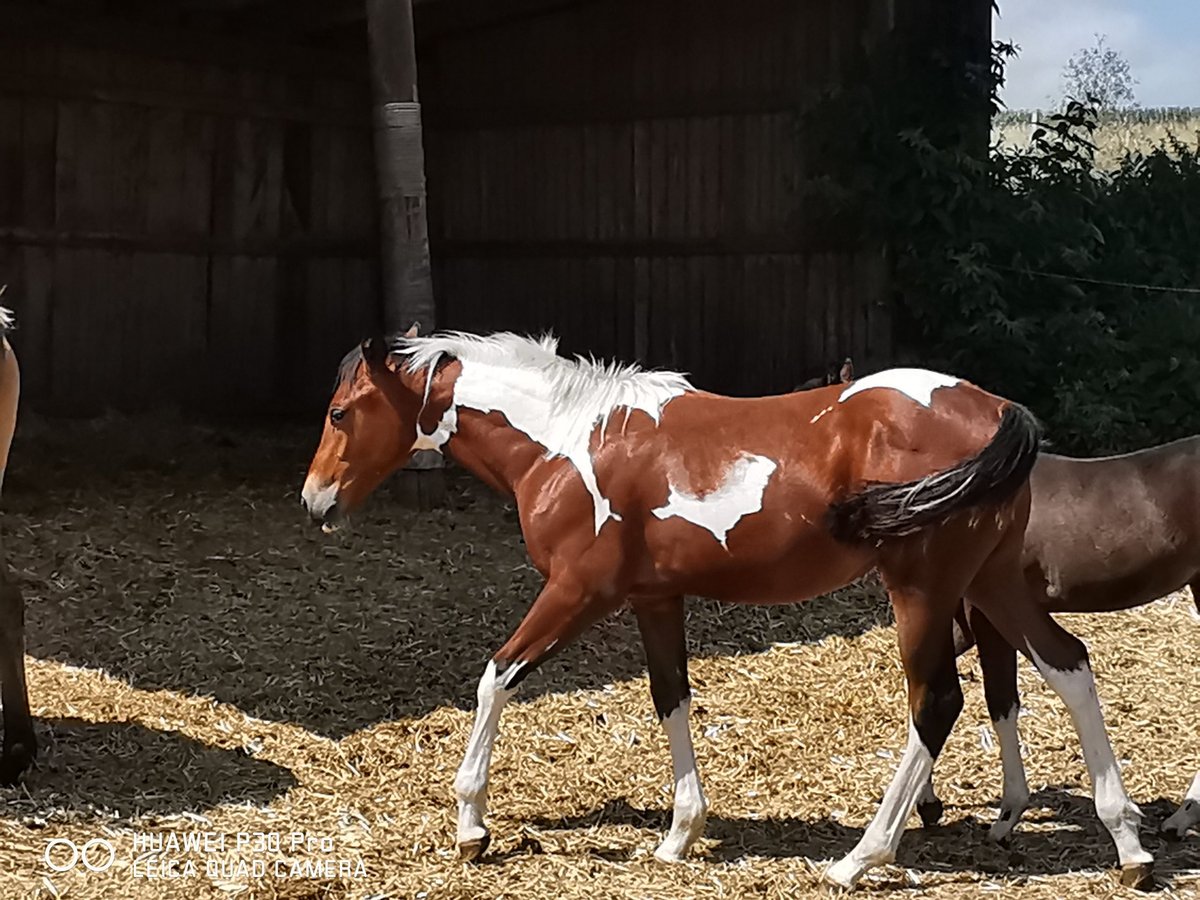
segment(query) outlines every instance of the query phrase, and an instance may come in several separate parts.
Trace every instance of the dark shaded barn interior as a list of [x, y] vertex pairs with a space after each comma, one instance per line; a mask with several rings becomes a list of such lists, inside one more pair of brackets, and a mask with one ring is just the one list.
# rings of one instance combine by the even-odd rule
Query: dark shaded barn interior
[[[867, 239], [826, 241], [796, 226], [804, 159], [795, 110], [815, 89], [854, 81], [877, 48], [911, 33], [963, 60], [986, 60], [990, 36], [989, 0], [761, 0], [738, 4], [699, 0], [417, 0], [414, 10], [436, 326], [472, 330], [557, 331], [565, 349], [684, 369], [702, 386], [735, 394], [786, 390], [832, 358], [852, 354], [863, 372], [892, 354], [889, 278], [885, 251]], [[324, 402], [337, 360], [360, 337], [407, 314], [406, 287], [381, 270], [379, 162], [373, 136], [378, 79], [372, 77], [368, 12], [399, 0], [65, 0], [0, 4], [0, 277], [21, 323], [14, 341], [22, 358], [27, 403], [41, 411], [76, 414], [173, 406], [209, 411], [298, 413]]]

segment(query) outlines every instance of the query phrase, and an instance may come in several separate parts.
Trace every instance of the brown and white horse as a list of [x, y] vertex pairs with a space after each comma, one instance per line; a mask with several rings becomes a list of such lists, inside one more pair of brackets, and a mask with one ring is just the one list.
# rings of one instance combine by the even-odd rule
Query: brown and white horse
[[1025, 409], [956, 378], [918, 369], [892, 369], [846, 384], [768, 398], [734, 399], [695, 390], [682, 375], [561, 358], [552, 339], [537, 341], [510, 334], [412, 336], [392, 340], [369, 340], [346, 356], [301, 498], [313, 520], [331, 529], [418, 448], [444, 451], [491, 486], [515, 498], [528, 553], [547, 581], [520, 625], [486, 665], [478, 686], [475, 724], [456, 780], [459, 852], [471, 859], [485, 852], [490, 837], [484, 821], [490, 759], [503, 707], [526, 676], [596, 621], [628, 604], [638, 621], [647, 658], [653, 702], [669, 739], [676, 786], [672, 826], [656, 856], [678, 861], [702, 833], [707, 810], [689, 734], [684, 595], [700, 595], [738, 603], [789, 603], [829, 592], [878, 566], [893, 603], [909, 693], [909, 743], [878, 813], [854, 850], [824, 873], [835, 884], [850, 887], [871, 867], [891, 860], [908, 816], [963, 703], [954, 662], [953, 617], [963, 596], [1014, 646], [1029, 654], [1072, 711], [1097, 791], [1098, 810], [1115, 843], [1125, 875], [1145, 879], [1153, 859], [1138, 841], [1137, 811], [1124, 789], [1098, 704], [1085, 648], [1021, 590], [1020, 554], [1028, 510], [1028, 473], [1038, 453], [1039, 428]]
[[[24, 601], [19, 587], [9, 574], [6, 557], [0, 544], [0, 701], [3, 705], [3, 746], [0, 755], [0, 784], [12, 785], [35, 758], [37, 748], [26, 688], [24, 658]], [[16, 355], [6, 338], [14, 323], [13, 314], [0, 306], [0, 486], [2, 483], [15, 430], [20, 391], [20, 374]]]
[[[1200, 439], [1199, 435], [1129, 454], [1095, 459], [1080, 459], [1047, 454], [1040, 455], [1031, 475], [1032, 506], [1024, 543], [1023, 564], [1027, 593], [1033, 601], [1054, 612], [1104, 612], [1138, 607], [1188, 585], [1200, 610]], [[956, 652], [963, 653], [976, 642], [987, 681], [986, 701], [1001, 748], [1004, 782], [1000, 813], [990, 832], [996, 841], [1007, 838], [1028, 804], [1029, 794], [1017, 730], [1018, 697], [1015, 654], [1008, 645], [995, 639], [994, 629], [959, 614]], [[1180, 808], [1161, 825], [1165, 835], [1179, 838], [1200, 821], [1200, 777], [1197, 773]], [[927, 826], [939, 820], [942, 809], [930, 782], [924, 789], [917, 808]]]

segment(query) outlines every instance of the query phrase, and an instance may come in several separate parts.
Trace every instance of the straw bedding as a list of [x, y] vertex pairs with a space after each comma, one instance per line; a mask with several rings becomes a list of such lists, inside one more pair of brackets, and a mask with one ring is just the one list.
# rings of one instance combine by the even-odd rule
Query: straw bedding
[[[265, 436], [158, 421], [115, 419], [67, 427], [26, 420], [4, 491], [6, 547], [27, 594], [30, 692], [42, 742], [41, 763], [18, 789], [0, 789], [0, 898], [525, 898], [806, 896], [817, 892], [822, 865], [849, 849], [874, 811], [906, 738], [903, 685], [886, 604], [869, 581], [801, 606], [751, 609], [695, 602], [690, 612], [694, 737], [711, 813], [704, 839], [687, 864], [665, 867], [650, 856], [669, 819], [670, 756], [653, 714], [635, 630], [628, 616], [608, 620], [533, 678], [506, 712], [492, 772], [492, 850], [482, 865], [463, 865], [453, 850], [452, 779], [468, 734], [476, 680], [487, 657], [519, 620], [540, 580], [526, 564], [513, 510], [460, 474], [451, 480], [451, 507], [428, 515], [405, 513], [383, 492], [348, 533], [325, 537], [304, 523], [295, 497], [315, 434], [287, 429]], [[1009, 848], [989, 845], [984, 834], [1000, 793], [1000, 762], [988, 730], [974, 654], [961, 661], [968, 704], [935, 770], [947, 811], [942, 827], [924, 832], [914, 815], [896, 861], [863, 883], [867, 895], [894, 890], [945, 898], [1009, 893], [1041, 898], [1122, 894], [1112, 875], [1115, 851], [1092, 811], [1083, 759], [1064, 708], [1023, 665], [1023, 732], [1035, 802]], [[1200, 625], [1186, 594], [1128, 613], [1064, 619], [1090, 646], [1112, 735], [1129, 788], [1146, 813], [1144, 833], [1173, 896], [1200, 895], [1200, 836], [1167, 845], [1155, 833], [1200, 767], [1200, 668], [1195, 664]], [[104, 872], [52, 871], [43, 860], [48, 840], [109, 841], [114, 863]], [[173, 848], [171, 836], [208, 840], [208, 847]]]

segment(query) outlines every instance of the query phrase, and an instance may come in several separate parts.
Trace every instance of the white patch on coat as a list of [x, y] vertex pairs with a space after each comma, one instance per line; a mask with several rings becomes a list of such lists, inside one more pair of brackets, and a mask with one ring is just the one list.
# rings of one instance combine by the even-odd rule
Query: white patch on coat
[[671, 400], [694, 389], [683, 374], [669, 372], [645, 372], [636, 367], [579, 358], [567, 359], [557, 355], [557, 339], [547, 336], [539, 340], [504, 332], [485, 337], [456, 333], [420, 338], [400, 338], [394, 351], [406, 357], [410, 373], [425, 369], [430, 373], [444, 355], [458, 360], [463, 370], [455, 383], [452, 404], [432, 435], [418, 433], [414, 449], [440, 449], [457, 428], [457, 409], [470, 408], [484, 413], [501, 412], [509, 424], [546, 449], [546, 458], [565, 457], [574, 465], [593, 501], [596, 534], [607, 519], [621, 520], [599, 489], [590, 452], [591, 437], [599, 428], [601, 440], [613, 414], [624, 409], [624, 424], [635, 409], [644, 412], [657, 424], [664, 406]]
[[894, 368], [881, 371], [852, 382], [840, 395], [839, 402], [844, 402], [856, 394], [875, 388], [891, 389], [904, 394], [925, 407], [930, 407], [933, 393], [936, 389], [954, 386], [960, 382], [958, 378], [927, 370], [916, 368]]
[[698, 775], [689, 724], [690, 698], [685, 698], [675, 710], [663, 720], [662, 725], [667, 735], [671, 754], [675, 784], [674, 806], [670, 832], [655, 853], [656, 858], [669, 862], [681, 861], [686, 855], [688, 850], [703, 833], [708, 806]]
[[1062, 670], [1048, 664], [1029, 646], [1031, 657], [1046, 681], [1067, 706], [1077, 731], [1091, 780], [1097, 814], [1113, 838], [1121, 867], [1152, 863], [1154, 858], [1142, 847], [1138, 831], [1142, 813], [1127, 794], [1106, 730], [1090, 666], [1085, 663], [1073, 670]]
[[1006, 715], [992, 722], [999, 739], [1003, 773], [1003, 792], [998, 817], [989, 830], [990, 837], [997, 842], [1007, 838], [1028, 806], [1030, 794], [1022, 758], [1018, 727], [1018, 709], [1015, 705]]
[[929, 780], [932, 772], [933, 758], [911, 722], [908, 742], [897, 771], [886, 791], [879, 810], [856, 846], [843, 858], [829, 867], [823, 875], [826, 880], [844, 889], [852, 888], [867, 870], [875, 866], [892, 862], [906, 822], [918, 797]]
[[730, 466], [721, 483], [715, 490], [700, 496], [669, 482], [669, 495], [666, 505], [652, 511], [657, 518], [679, 517], [711, 532], [721, 545], [725, 548], [728, 533], [743, 517], [761, 511], [766, 487], [777, 466], [776, 462], [760, 455], [745, 453]]
[[459, 844], [482, 840], [487, 834], [484, 818], [486, 811], [490, 763], [493, 749], [498, 734], [500, 716], [506, 704], [515, 692], [497, 682], [495, 661], [489, 661], [477, 687], [477, 705], [473, 727], [465, 754], [455, 779], [454, 786], [458, 802], [457, 840]]

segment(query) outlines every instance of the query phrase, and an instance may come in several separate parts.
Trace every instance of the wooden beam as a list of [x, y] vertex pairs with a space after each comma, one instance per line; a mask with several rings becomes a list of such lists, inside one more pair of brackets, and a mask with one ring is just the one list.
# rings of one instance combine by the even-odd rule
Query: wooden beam
[[428, 244], [425, 173], [412, 8], [412, 0], [366, 0], [372, 91], [374, 97], [376, 165], [380, 205], [382, 278], [384, 289], [384, 324], [391, 331], [405, 330], [415, 321], [425, 333], [436, 325]]
[[[384, 304], [384, 325], [391, 332], [401, 331], [416, 323], [423, 334], [433, 330], [436, 320], [429, 251], [424, 160], [412, 0], [366, 0], [372, 90], [374, 99], [376, 167], [380, 206], [381, 255], [380, 259]], [[416, 453], [408, 470], [394, 481], [396, 498], [408, 506], [425, 509], [444, 504], [446, 490], [441, 455], [430, 450]]]
[[367, 259], [374, 257], [377, 247], [370, 241], [319, 236], [283, 238], [263, 237], [218, 238], [203, 234], [180, 234], [71, 231], [46, 228], [0, 227], [0, 246], [9, 245], [101, 250], [119, 253], [164, 253], [203, 257], [220, 256], [326, 258]]
[[[369, 111], [365, 102], [361, 106], [343, 107], [291, 104], [280, 101], [246, 99], [205, 90], [205, 85], [199, 85], [196, 91], [185, 94], [160, 89], [152, 85], [109, 85], [70, 77], [31, 75], [23, 73], [5, 73], [0, 78], [0, 96], [33, 97], [50, 100], [84, 100], [100, 103], [187, 111], [233, 117], [274, 120], [336, 126], [364, 130], [370, 126]], [[0, 37], [0, 53], [4, 52], [6, 41]]]
[[342, 53], [257, 38], [242, 38], [198, 30], [147, 24], [114, 16], [64, 11], [28, 3], [0, 2], [3, 27], [0, 31], [5, 45], [27, 49], [30, 43], [62, 43], [126, 53], [222, 66], [309, 76], [316, 72], [355, 78], [366, 76], [360, 54]]
[[234, 21], [238, 27], [289, 32], [296, 34], [309, 34], [322, 32], [364, 21], [366, 13], [364, 0], [268, 0], [256, 4], [235, 17]]

